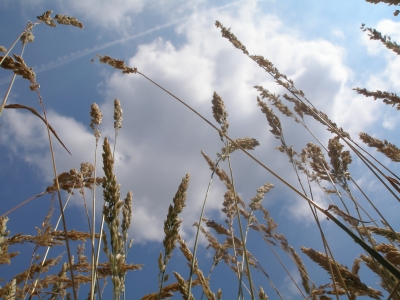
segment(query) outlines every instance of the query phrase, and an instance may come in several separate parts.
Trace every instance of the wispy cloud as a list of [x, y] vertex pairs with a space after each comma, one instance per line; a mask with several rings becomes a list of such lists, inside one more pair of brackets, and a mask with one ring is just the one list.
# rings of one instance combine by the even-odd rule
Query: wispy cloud
[[[35, 74], [37, 74], [51, 70], [72, 62], [83, 57], [97, 52], [106, 48], [145, 36], [146, 36], [160, 30], [179, 24], [183, 23], [189, 20], [192, 16], [188, 16], [182, 18], [159, 25], [147, 30], [131, 35], [109, 42], [89, 48], [73, 52], [69, 54], [61, 56], [56, 60], [51, 61], [42, 65], [34, 67]], [[238, 5], [245, 1], [236, 1], [231, 3], [210, 9], [200, 12], [199, 15], [205, 15], [215, 11], [223, 10]], [[0, 79], [0, 85], [6, 84], [10, 82], [11, 77], [7, 76]]]

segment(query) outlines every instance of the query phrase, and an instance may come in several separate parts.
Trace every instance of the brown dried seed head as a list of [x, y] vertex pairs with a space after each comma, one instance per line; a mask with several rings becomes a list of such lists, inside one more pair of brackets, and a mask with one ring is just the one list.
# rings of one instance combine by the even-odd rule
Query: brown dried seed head
[[274, 186], [274, 185], [270, 183], [266, 183], [266, 184], [260, 187], [257, 191], [257, 195], [251, 199], [251, 200], [249, 205], [252, 210], [255, 210], [259, 208], [262, 200], [267, 192], [269, 192]]
[[133, 194], [130, 190], [124, 200], [124, 203], [122, 212], [123, 216], [122, 226], [122, 236], [124, 240], [125, 244], [126, 242], [128, 237], [127, 232], [130, 226], [132, 217], [132, 202]]
[[51, 13], [53, 13], [53, 11], [51, 10], [46, 11], [43, 15], [39, 16], [36, 17], [39, 19], [39, 20], [44, 22], [48, 25], [52, 27], [56, 27], [56, 25], [54, 21], [53, 21], [51, 17]]
[[122, 128], [122, 122], [123, 118], [122, 117], [123, 111], [121, 107], [121, 104], [119, 99], [115, 99], [114, 102], [114, 128], [117, 130], [121, 128]]
[[98, 127], [101, 124], [103, 115], [98, 106], [95, 102], [91, 106], [90, 116], [92, 117], [90, 125], [94, 132], [94, 136], [98, 139], [101, 135], [99, 130]]
[[135, 68], [131, 68], [126, 66], [123, 60], [118, 60], [106, 55], [105, 56], [97, 55], [99, 57], [99, 61], [102, 63], [108, 64], [114, 68], [122, 70], [122, 73], [126, 74], [133, 73], [137, 73], [137, 69]]
[[82, 29], [84, 27], [83, 24], [74, 17], [71, 17], [63, 15], [57, 14], [54, 18], [59, 24], [66, 25], [71, 25]]
[[7, 49], [3, 46], [0, 45], [0, 52], [5, 52], [3, 53], [7, 52]]
[[20, 37], [20, 41], [21, 40], [23, 44], [25, 44], [29, 42], [33, 42], [34, 40], [34, 36], [32, 32], [33, 31], [27, 31]]
[[233, 142], [228, 142], [228, 145], [226, 146], [221, 149], [221, 155], [223, 159], [224, 160], [228, 155], [237, 150], [241, 148], [240, 147], [246, 150], [254, 150], [255, 148], [256, 147], [260, 145], [258, 141], [256, 139], [252, 138], [240, 138], [234, 140], [234, 144]]

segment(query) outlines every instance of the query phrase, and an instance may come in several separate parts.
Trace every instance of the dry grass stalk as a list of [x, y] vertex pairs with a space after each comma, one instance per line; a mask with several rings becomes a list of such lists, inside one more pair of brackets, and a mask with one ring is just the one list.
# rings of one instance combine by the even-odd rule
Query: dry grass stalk
[[269, 124], [272, 129], [269, 131], [276, 137], [274, 138], [280, 139], [282, 136], [282, 129], [280, 121], [278, 117], [274, 114], [272, 110], [265, 102], [261, 101], [259, 97], [257, 97], [257, 105], [261, 107], [261, 111], [264, 113], [267, 118]]
[[172, 255], [172, 253], [176, 246], [176, 243], [179, 237], [179, 231], [182, 220], [178, 216], [182, 211], [185, 205], [187, 194], [187, 189], [189, 184], [190, 176], [189, 172], [182, 180], [175, 195], [173, 199], [173, 205], [169, 206], [167, 217], [164, 223], [164, 229], [165, 237], [163, 241], [164, 249], [164, 256], [160, 251], [159, 261], [158, 259], [159, 269], [159, 295], [161, 295], [162, 287], [164, 281], [164, 277], [167, 265]]
[[378, 251], [385, 254], [385, 258], [398, 268], [400, 267], [400, 252], [398, 248], [391, 244], [381, 243], [377, 245], [376, 246], [377, 251]]
[[56, 20], [58, 24], [66, 25], [70, 25], [83, 29], [83, 24], [74, 17], [70, 17], [63, 15], [57, 14], [54, 18], [50, 17], [53, 12], [52, 10], [48, 10], [43, 14], [42, 15], [37, 17], [38, 19], [51, 27], [56, 27], [54, 20]]
[[29, 111], [33, 114], [41, 119], [44, 123], [48, 125], [49, 128], [49, 129], [68, 153], [71, 154], [70, 152], [58, 136], [56, 132], [52, 127], [50, 124], [47, 124], [46, 120], [33, 108], [31, 107], [19, 104], [7, 104], [9, 105], [5, 105], [4, 108], [9, 109], [25, 109]]
[[94, 132], [94, 136], [96, 137], [96, 143], [98, 140], [101, 136], [100, 130], [98, 128], [102, 121], [102, 119], [103, 115], [98, 106], [95, 102], [91, 106], [91, 108], [90, 115], [92, 119], [91, 120], [90, 126]]
[[19, 75], [26, 79], [28, 79], [31, 83], [30, 90], [35, 90], [40, 87], [39, 86], [36, 82], [36, 75], [33, 70], [33, 69], [28, 67], [21, 56], [14, 54], [13, 53], [14, 59], [9, 56], [5, 56], [7, 57], [0, 56], [0, 60], [3, 60], [1, 67], [5, 69], [11, 70], [14, 74]]
[[215, 91], [213, 95], [212, 106], [212, 110], [214, 118], [217, 122], [217, 123], [221, 125], [221, 132], [219, 132], [220, 137], [222, 142], [224, 142], [223, 138], [225, 134], [227, 134], [228, 133], [229, 123], [227, 119], [228, 115], [228, 113], [226, 110], [225, 105], [221, 97], [220, 97]]
[[337, 135], [333, 138], [329, 139], [328, 144], [328, 156], [330, 157], [330, 161], [332, 168], [330, 175], [340, 182], [345, 183], [346, 180], [350, 175], [348, 171], [348, 167], [352, 161], [351, 156], [349, 151], [343, 151], [344, 146], [340, 143], [340, 139]]
[[268, 300], [269, 298], [266, 293], [265, 293], [263, 288], [260, 286], [258, 296], [260, 300]]
[[[310, 248], [301, 247], [301, 250], [315, 262], [318, 264], [329, 273], [331, 269], [333, 273], [333, 280], [335, 280], [335, 283], [343, 289], [347, 288], [351, 295], [365, 295], [375, 299], [379, 299], [379, 296], [383, 296], [380, 292], [373, 289], [369, 287], [362, 283], [358, 275], [352, 272], [344, 266], [336, 262], [336, 264], [333, 260], [322, 253], [314, 250]], [[343, 278], [344, 284], [347, 286], [343, 286], [342, 280]], [[354, 268], [355, 271], [358, 271], [357, 268]], [[331, 265], [332, 268], [328, 266]]]
[[28, 31], [24, 32], [21, 36], [20, 39], [23, 45], [24, 45], [29, 42], [33, 42], [34, 40], [34, 36], [32, 32], [33, 31]]
[[360, 253], [360, 258], [370, 270], [377, 274], [378, 276], [381, 280], [380, 284], [383, 289], [390, 293], [392, 290], [392, 286], [395, 286], [398, 281], [394, 275], [390, 274], [388, 275], [389, 279], [389, 282], [387, 279], [383, 279], [381, 274], [385, 274], [385, 269], [380, 265], [375, 263], [375, 262], [371, 257], [361, 254]]
[[9, 253], [8, 251], [9, 245], [10, 245], [8, 241], [9, 239], [8, 237], [11, 231], [7, 231], [7, 221], [10, 219], [7, 217], [0, 217], [0, 265], [5, 264], [9, 264], [11, 263], [11, 259], [19, 254], [19, 252], [13, 252]]
[[[285, 116], [294, 118], [295, 122], [298, 123], [300, 122], [294, 115], [287, 106], [283, 104], [281, 100], [279, 99], [279, 95], [273, 94], [261, 86], [254, 86], [255, 89], [260, 92], [260, 95], [262, 99], [266, 99], [280, 111]], [[297, 99], [295, 101], [299, 102]], [[261, 107], [263, 106], [259, 105], [257, 105]], [[259, 102], [259, 100], [256, 101]]]
[[117, 136], [119, 129], [123, 128], [122, 127], [122, 122], [123, 118], [122, 117], [123, 111], [121, 107], [121, 104], [119, 99], [115, 99], [114, 102], [114, 126], [116, 134]]
[[382, 143], [382, 141], [367, 134], [368, 133], [363, 133], [363, 132], [359, 134], [360, 139], [366, 144], [370, 147], [374, 147], [378, 151], [382, 153], [390, 159], [395, 162], [400, 162], [400, 149], [393, 144], [385, 140]]
[[[392, 41], [390, 37], [391, 36], [381, 35], [383, 34], [375, 29], [366, 27], [365, 28], [365, 24], [362, 24], [361, 29], [363, 31], [369, 31], [368, 35], [370, 38], [370, 40], [377, 40], [381, 42], [388, 49], [392, 51], [398, 55], [400, 54], [400, 47], [397, 43]], [[377, 2], [381, 2], [383, 1], [372, 0], [366, 0], [367, 2], [371, 2], [373, 1], [377, 3]], [[390, 6], [395, 1], [384, 1], [385, 2], [390, 3]], [[395, 0], [397, 6], [398, 5], [398, 1], [396, 1]]]
[[393, 242], [400, 242], [399, 235], [400, 237], [400, 232], [398, 232], [394, 233], [392, 230], [384, 228], [374, 226], [370, 226], [362, 227], [364, 226], [359, 226], [358, 229], [361, 234], [366, 235], [365, 229], [374, 233], [381, 236], [385, 237], [389, 240]]
[[[69, 193], [73, 194], [73, 189], [78, 189], [82, 195], [84, 188], [89, 188], [91, 191], [95, 185], [100, 185], [104, 179], [97, 176], [96, 181], [93, 176], [94, 167], [89, 163], [81, 163], [81, 167], [79, 172], [74, 168], [69, 171], [71, 172], [64, 172], [58, 175], [58, 180], [60, 189], [67, 191]], [[45, 192], [52, 192], [56, 191], [56, 184], [54, 179], [53, 185], [47, 187]]]
[[[196, 274], [200, 282], [203, 289], [204, 294], [206, 295], [207, 299], [210, 299], [215, 300], [215, 294], [210, 290], [210, 286], [208, 280], [204, 277], [203, 273], [199, 268], [198, 264], [197, 259], [195, 259], [194, 264], [193, 273]], [[193, 259], [193, 255], [182, 238], [179, 235], [178, 240], [178, 241], [180, 245], [180, 249], [181, 251], [184, 255], [188, 262], [188, 265], [191, 266]]]
[[[161, 299], [163, 299], [168, 298], [174, 296], [173, 292], [176, 292], [180, 290], [180, 286], [179, 282], [176, 282], [163, 287], [160, 300]], [[152, 294], [148, 294], [141, 298], [141, 300], [155, 300], [159, 299], [159, 293], [150, 293]], [[197, 279], [193, 281], [193, 285], [200, 285], [200, 281]]]
[[290, 251], [294, 260], [299, 271], [302, 282], [302, 285], [306, 293], [309, 294], [311, 293], [310, 278], [309, 278], [307, 270], [301, 258], [298, 254], [294, 249], [294, 248], [290, 246]]
[[181, 294], [183, 298], [183, 299], [194, 300], [194, 298], [192, 294], [189, 295], [188, 290], [188, 284], [182, 277], [179, 273], [175, 272], [173, 272], [179, 284], [179, 291]]
[[242, 148], [248, 150], [254, 150], [255, 148], [256, 147], [260, 145], [258, 141], [256, 139], [252, 138], [240, 138], [234, 140], [234, 144], [228, 141], [225, 146], [221, 149], [220, 157], [224, 160], [232, 153], [237, 150]]
[[[114, 158], [112, 154], [110, 145], [107, 138], [105, 137], [103, 147], [103, 168], [105, 175], [103, 179], [103, 196], [105, 203], [103, 206], [103, 211], [104, 219], [107, 224], [110, 231], [110, 237], [111, 251], [107, 250], [107, 254], [112, 270], [112, 279], [114, 291], [114, 297], [118, 297], [124, 290], [124, 284], [125, 272], [121, 269], [126, 260], [126, 255], [124, 247], [123, 236], [119, 231], [120, 221], [119, 216], [121, 208], [124, 206], [124, 202], [120, 200], [120, 185], [116, 183], [118, 182], [113, 170], [114, 164]], [[125, 220], [124, 226], [128, 226], [128, 220]], [[129, 202], [129, 199], [125, 201]]]
[[376, 92], [369, 91], [364, 88], [363, 89], [359, 88], [355, 88], [352, 90], [354, 90], [359, 94], [361, 94], [367, 97], [372, 97], [375, 99], [373, 100], [379, 99], [383, 99], [383, 102], [387, 104], [388, 105], [396, 106], [396, 110], [400, 110], [400, 98], [396, 93], [392, 93], [384, 91], [377, 90]]
[[106, 55], [102, 56], [100, 55], [96, 55], [99, 57], [99, 61], [102, 63], [108, 64], [116, 69], [118, 69], [122, 70], [122, 73], [127, 74], [133, 73], [137, 73], [137, 68], [131, 68], [126, 66], [123, 60], [118, 60]]

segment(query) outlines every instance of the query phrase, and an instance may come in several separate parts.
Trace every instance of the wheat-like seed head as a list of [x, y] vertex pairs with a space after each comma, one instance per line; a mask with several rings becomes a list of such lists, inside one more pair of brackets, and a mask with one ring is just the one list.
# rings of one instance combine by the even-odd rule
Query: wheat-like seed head
[[66, 25], [70, 25], [83, 29], [84, 27], [83, 23], [78, 20], [74, 17], [64, 16], [66, 15], [57, 14], [54, 18], [58, 23], [59, 24]]
[[56, 27], [56, 25], [52, 18], [51, 19], [51, 15], [53, 12], [52, 10], [48, 10], [40, 16], [37, 16], [37, 20], [38, 19], [51, 27]]
[[93, 130], [94, 131], [94, 135], [96, 138], [96, 140], [101, 137], [101, 134], [99, 129], [98, 128], [102, 121], [103, 114], [102, 113], [99, 108], [99, 106], [95, 103], [94, 102], [91, 106], [90, 117], [91, 115], [91, 121], [90, 126]]
[[228, 132], [229, 123], [227, 119], [228, 115], [228, 113], [226, 110], [225, 105], [221, 97], [215, 92], [214, 92], [213, 96], [212, 105], [212, 109], [214, 118], [217, 122], [217, 123], [221, 125], [221, 131], [223, 132], [219, 132], [220, 137], [222, 142], [223, 140], [223, 134], [227, 134]]
[[234, 140], [234, 143], [229, 141], [226, 145], [221, 149], [220, 154], [216, 154], [224, 160], [232, 153], [237, 150], [240, 149], [239, 146], [244, 149], [247, 150], [254, 150], [255, 148], [256, 147], [260, 145], [258, 141], [256, 139], [252, 138], [240, 138]]
[[[13, 54], [14, 58], [13, 60], [13, 58], [9, 56], [5, 57], [1, 65], [1, 67], [5, 69], [11, 70], [15, 73], [13, 74], [19, 75], [26, 79], [27, 79], [32, 83], [30, 87], [31, 91], [36, 89], [40, 87], [39, 86], [36, 82], [36, 75], [33, 70], [33, 69], [28, 67], [22, 57], [15, 54]], [[0, 56], [0, 62], [3, 58], [3, 56]]]
[[130, 226], [132, 217], [132, 201], [133, 195], [132, 191], [129, 191], [124, 201], [123, 209], [122, 210], [123, 218], [121, 228], [122, 226], [122, 236], [125, 244], [127, 241], [128, 236], [127, 232]]
[[100, 55], [96, 55], [99, 57], [99, 61], [102, 63], [108, 64], [114, 68], [122, 70], [122, 73], [126, 74], [133, 73], [137, 73], [137, 69], [135, 68], [131, 68], [126, 66], [123, 60], [118, 60], [106, 55], [102, 56]]
[[26, 31], [25, 33], [21, 35], [20, 39], [23, 44], [25, 44], [29, 42], [33, 42], [34, 40], [34, 36], [32, 32], [33, 31]]
[[114, 127], [116, 131], [117, 132], [121, 127], [122, 129], [122, 122], [123, 118], [122, 117], [123, 111], [121, 107], [121, 104], [119, 99], [115, 99], [114, 102]]
[[[167, 217], [164, 223], [164, 227], [165, 237], [163, 243], [165, 250], [163, 265], [167, 264], [172, 255], [172, 252], [175, 248], [179, 235], [179, 231], [182, 220], [178, 218], [178, 214], [181, 213], [185, 204], [187, 194], [186, 191], [189, 184], [190, 174], [188, 173], [182, 180], [181, 184], [179, 186], [175, 196], [174, 196], [173, 200], [174, 206], [170, 205], [168, 211]], [[162, 267], [165, 268], [165, 266]]]
[[[183, 299], [187, 299], [188, 297], [188, 285], [187, 283], [179, 273], [175, 272], [173, 272], [179, 284], [179, 290], [181, 294], [183, 297]], [[194, 300], [194, 298], [191, 294], [189, 300]]]
[[249, 207], [253, 210], [257, 210], [260, 206], [261, 202], [267, 192], [268, 193], [274, 186], [274, 185], [270, 183], [266, 183], [258, 189], [257, 188], [257, 193], [255, 197], [253, 197], [250, 201]]

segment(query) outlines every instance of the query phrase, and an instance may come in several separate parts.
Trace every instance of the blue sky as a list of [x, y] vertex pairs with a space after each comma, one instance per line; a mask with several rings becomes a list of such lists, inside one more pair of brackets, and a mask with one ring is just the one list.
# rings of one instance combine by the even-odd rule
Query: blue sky
[[[193, 224], [198, 218], [210, 175], [208, 167], [201, 155], [201, 150], [213, 158], [222, 146], [218, 134], [183, 106], [138, 75], [125, 75], [97, 62], [90, 63], [97, 53], [125, 60], [126, 64], [139, 70], [191, 105], [208, 119], [212, 120], [211, 101], [214, 90], [224, 99], [229, 115], [231, 138], [254, 137], [262, 144], [253, 154], [296, 186], [297, 180], [285, 156], [273, 149], [280, 144], [270, 135], [268, 124], [256, 105], [257, 93], [252, 86], [261, 85], [276, 93], [284, 93], [271, 78], [221, 36], [214, 24], [217, 19], [232, 31], [251, 53], [265, 56], [295, 83], [315, 105], [355, 138], [360, 131], [396, 143], [397, 118], [395, 109], [356, 94], [351, 88], [362, 87], [396, 92], [399, 87], [399, 59], [376, 41], [371, 41], [359, 28], [362, 22], [399, 40], [399, 25], [392, 14], [395, 8], [384, 5], [373, 5], [360, 0], [328, 3], [321, 1], [205, 1], [93, 1], [38, 1], [0, 1], [0, 44], [8, 48], [26, 25], [47, 10], [75, 17], [85, 25], [84, 29], [59, 25], [55, 29], [42, 24], [34, 28], [35, 41], [27, 46], [24, 55], [25, 62], [35, 71], [51, 124], [71, 152], [72, 157], [55, 142], [55, 154], [59, 173], [79, 167], [81, 162], [93, 162], [95, 142], [89, 124], [90, 104], [97, 102], [103, 112], [102, 137], [114, 138], [113, 119], [113, 99], [120, 98], [124, 112], [123, 127], [118, 136], [115, 171], [124, 196], [129, 189], [134, 192], [133, 219], [130, 237], [136, 239], [127, 261], [146, 265], [143, 271], [130, 275], [132, 286], [126, 287], [135, 300], [157, 288], [157, 257], [162, 245], [164, 220], [169, 206], [180, 182], [186, 173], [192, 173], [187, 203], [183, 215], [182, 236], [192, 245], [194, 234]], [[0, 139], [2, 178], [0, 214], [43, 190], [52, 182], [53, 176], [45, 128], [34, 116], [23, 112], [7, 110], [1, 115]], [[234, 153], [232, 157], [237, 189], [243, 199], [248, 202], [263, 183], [270, 182], [276, 186], [266, 197], [264, 203], [291, 244], [300, 253], [300, 244], [321, 251], [322, 247], [307, 204], [241, 153]], [[35, 234], [35, 227], [41, 224], [49, 206], [49, 196], [35, 200], [9, 215], [9, 228], [12, 233], [23, 232]], [[261, 240], [254, 233], [249, 239], [249, 250], [255, 253], [286, 299], [298, 299], [299, 295], [264, 244], [260, 247]], [[396, 228], [395, 202], [355, 160], [350, 170], [357, 181], [373, 198], [375, 203]], [[354, 258], [360, 251], [351, 240], [326, 220], [324, 226], [339, 260], [350, 267]], [[283, 125], [286, 141], [299, 152], [312, 137], [291, 120], [279, 115]], [[30, 91], [28, 81], [17, 79], [7, 103], [19, 103], [40, 109], [36, 96]], [[221, 208], [224, 186], [215, 180], [206, 209], [206, 217], [223, 222]], [[75, 196], [67, 213], [69, 228], [87, 229], [81, 197]], [[329, 282], [324, 272], [306, 257], [302, 257], [316, 285]], [[324, 143], [333, 136], [310, 119], [308, 124]], [[203, 271], [207, 273], [213, 253], [204, 249], [207, 244], [203, 239], [199, 255], [204, 258]], [[236, 294], [222, 278], [211, 285], [215, 293], [220, 286], [227, 297]], [[10, 72], [0, 69], [0, 92], [4, 95], [11, 77]], [[28, 264], [15, 262], [7, 269], [0, 269], [0, 277], [7, 277], [10, 272], [23, 270]], [[376, 288], [377, 279], [366, 270], [365, 282]], [[186, 269], [177, 251], [176, 267], [185, 275]], [[272, 299], [276, 296], [266, 281], [256, 282], [263, 286]], [[316, 192], [318, 202], [325, 208], [329, 204], [321, 192]], [[224, 265], [220, 266], [222, 276], [231, 276], [230, 282], [237, 282]], [[378, 155], [384, 163], [396, 169], [387, 159]], [[11, 52], [19, 54], [19, 45]]]

